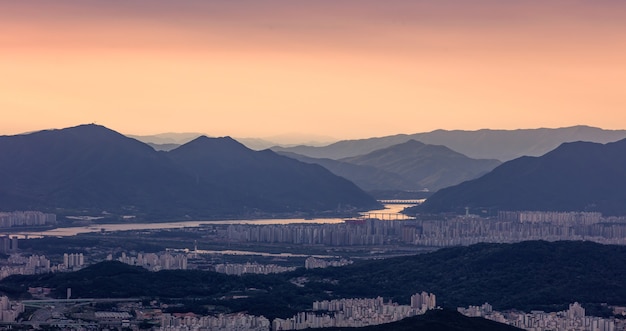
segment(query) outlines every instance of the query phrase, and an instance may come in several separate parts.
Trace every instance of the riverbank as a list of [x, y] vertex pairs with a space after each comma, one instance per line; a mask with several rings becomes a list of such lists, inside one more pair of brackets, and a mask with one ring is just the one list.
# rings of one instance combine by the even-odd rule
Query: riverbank
[[[191, 227], [197, 227], [215, 224], [256, 224], [260, 225], [279, 224], [300, 224], [313, 223], [324, 224], [343, 223], [346, 218], [340, 217], [334, 218], [283, 218], [261, 219], [232, 219], [210, 220], [181, 221], [169, 222], [151, 222], [113, 223], [109, 224], [103, 223], [93, 223], [79, 226], [59, 227], [43, 231], [34, 231], [22, 229], [23, 230], [13, 233], [22, 238], [31, 237], [54, 236], [58, 237], [73, 236], [82, 233], [119, 231], [136, 230], [169, 229]], [[381, 213], [390, 214], [396, 214], [403, 210], [407, 205], [395, 204], [385, 205], [385, 209], [372, 210], [359, 214], [361, 215]]]

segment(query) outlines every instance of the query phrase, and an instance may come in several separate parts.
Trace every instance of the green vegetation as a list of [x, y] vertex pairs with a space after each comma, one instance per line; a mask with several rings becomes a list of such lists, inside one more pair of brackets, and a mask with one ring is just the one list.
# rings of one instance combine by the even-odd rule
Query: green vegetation
[[354, 215], [358, 211], [381, 207], [379, 203], [348, 180], [332, 174], [321, 166], [303, 163], [268, 151], [252, 151], [230, 138], [198, 138], [169, 152], [158, 152], [149, 146], [101, 126], [90, 124], [65, 129], [43, 131], [22, 135], [0, 137], [0, 204], [0, 210], [38, 210], [57, 214], [62, 221], [64, 216], [102, 216], [107, 218], [102, 222], [124, 222], [123, 216], [134, 215], [134, 221], [163, 220], [251, 218], [290, 217], [320, 215]]
[[432, 310], [423, 315], [407, 318], [396, 322], [360, 328], [322, 328], [314, 330], [327, 331], [352, 331], [356, 330], [365, 331], [385, 331], [389, 330], [400, 331], [495, 331], [499, 331], [520, 330], [520, 329], [500, 323], [481, 318], [471, 317], [467, 317], [455, 311], [449, 310]]
[[530, 210], [553, 211], [593, 211], [612, 216], [626, 215], [626, 177], [623, 172], [626, 167], [626, 139], [612, 143], [600, 144], [581, 142], [565, 143], [556, 149], [540, 157], [522, 157], [505, 163], [482, 177], [440, 190], [419, 206], [406, 210], [410, 214], [419, 213], [463, 212], [467, 206], [471, 212], [479, 214], [483, 210]]
[[[271, 318], [292, 316], [294, 312], [310, 309], [312, 301], [348, 297], [383, 297], [407, 305], [411, 294], [423, 291], [436, 293], [438, 305], [448, 308], [480, 304], [488, 302], [500, 310], [516, 308], [523, 310], [539, 309], [548, 311], [561, 310], [574, 301], [584, 304], [599, 304], [626, 305], [626, 281], [623, 276], [626, 272], [626, 247], [603, 245], [587, 242], [551, 242], [535, 241], [515, 244], [479, 244], [467, 247], [447, 248], [428, 254], [360, 262], [346, 267], [308, 270], [300, 269], [287, 274], [231, 276], [212, 272], [192, 271], [163, 271], [152, 273], [146, 270], [116, 262], [103, 262], [73, 273], [50, 274], [29, 276], [12, 276], [0, 281], [0, 290], [12, 296], [18, 296], [30, 286], [52, 287], [57, 297], [63, 297], [67, 288], [71, 287], [73, 297], [144, 297], [165, 298], [183, 305], [184, 309], [205, 310], [211, 305], [227, 311], [246, 311]], [[303, 280], [301, 287], [291, 283], [296, 278]]]
[[142, 268], [128, 265], [115, 261], [105, 261], [73, 273], [44, 274], [28, 276], [16, 275], [3, 279], [0, 283], [0, 291], [14, 297], [25, 293], [29, 287], [39, 286], [52, 288], [53, 297], [64, 298], [67, 288], [72, 288], [72, 298], [106, 298], [145, 297], [168, 298], [170, 302], [182, 303], [180, 311], [193, 311], [199, 313], [207, 313], [202, 307], [210, 305], [223, 307], [228, 311], [247, 311], [253, 314], [263, 315], [269, 318], [278, 317], [289, 317], [299, 310], [309, 309], [312, 301], [322, 299], [310, 289], [297, 287], [281, 277], [261, 275], [230, 276], [225, 274], [192, 270], [185, 271], [177, 270], [167, 270], [152, 272]]
[[479, 244], [471, 246], [444, 249], [428, 254], [359, 263], [339, 269], [316, 270], [315, 275], [320, 279], [333, 279], [338, 281], [337, 285], [322, 283], [329, 290], [340, 296], [358, 296], [367, 292], [371, 296], [379, 295], [392, 298], [399, 302], [408, 302], [407, 294], [425, 290], [436, 294], [439, 305], [452, 308], [489, 302], [497, 309], [543, 309], [548, 310], [562, 309], [570, 302], [624, 304], [626, 300], [626, 281], [623, 276], [626, 272], [626, 247], [595, 244], [590, 242], [552, 242], [535, 241], [515, 244]]

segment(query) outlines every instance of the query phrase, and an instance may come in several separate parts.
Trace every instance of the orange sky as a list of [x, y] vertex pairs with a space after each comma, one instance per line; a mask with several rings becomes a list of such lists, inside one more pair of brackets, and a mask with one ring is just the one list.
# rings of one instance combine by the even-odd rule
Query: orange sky
[[201, 132], [216, 136], [261, 137], [294, 132], [345, 138], [354, 138], [445, 129], [516, 128], [557, 127], [584, 124], [610, 129], [626, 129], [626, 1], [616, 0], [583, 1], [413, 0], [199, 0], [177, 1], [153, 0], [70, 0], [42, 1], [0, 1], [0, 135], [95, 122], [124, 133]]

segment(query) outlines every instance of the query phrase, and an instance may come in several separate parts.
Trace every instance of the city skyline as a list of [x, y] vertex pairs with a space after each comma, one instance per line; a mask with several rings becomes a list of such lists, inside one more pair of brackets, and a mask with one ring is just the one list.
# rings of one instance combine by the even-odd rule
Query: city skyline
[[342, 139], [349, 139], [438, 130], [512, 129], [588, 125], [608, 129], [626, 128], [626, 97], [620, 87], [626, 83], [626, 36], [626, 4], [618, 1], [528, 1], [521, 3], [481, 0], [470, 3], [454, 0], [432, 2], [397, 0], [383, 3], [368, 0], [318, 1], [188, 1], [183, 3], [137, 0], [123, 2], [62, 0], [53, 2], [6, 2], [0, 5], [0, 70], [4, 78], [0, 83], [0, 107], [3, 111], [0, 136], [94, 122], [127, 134], [147, 135], [168, 132], [199, 132], [214, 136], [263, 137], [295, 133]]

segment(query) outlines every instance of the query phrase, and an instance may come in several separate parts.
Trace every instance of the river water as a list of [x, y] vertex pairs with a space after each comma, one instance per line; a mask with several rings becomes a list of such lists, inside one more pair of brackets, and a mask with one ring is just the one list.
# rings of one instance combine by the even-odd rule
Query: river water
[[[22, 238], [26, 236], [33, 238], [45, 236], [55, 236], [59, 237], [72, 236], [82, 233], [118, 231], [136, 230], [168, 229], [190, 227], [197, 227], [205, 225], [218, 224], [257, 224], [261, 225], [276, 224], [289, 224], [308, 223], [329, 224], [344, 223], [344, 218], [326, 218], [308, 219], [297, 218], [293, 219], [268, 219], [246, 220], [222, 220], [200, 221], [167, 222], [159, 223], [134, 223], [112, 224], [95, 224], [87, 226], [60, 228], [38, 232], [23, 232], [12, 234]], [[375, 213], [397, 214], [405, 208], [412, 205], [398, 204], [386, 204], [385, 209], [373, 210], [364, 213], [377, 214]]]

